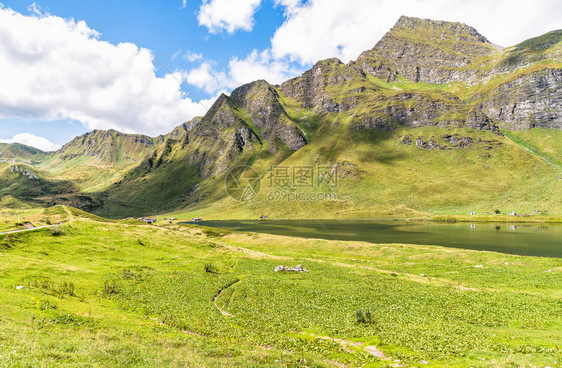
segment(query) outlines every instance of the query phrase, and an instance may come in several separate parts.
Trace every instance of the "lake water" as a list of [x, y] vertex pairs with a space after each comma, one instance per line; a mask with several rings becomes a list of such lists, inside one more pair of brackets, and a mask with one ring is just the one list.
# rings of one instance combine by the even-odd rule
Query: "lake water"
[[562, 224], [523, 224], [455, 223], [407, 222], [358, 221], [334, 220], [277, 220], [251, 221], [206, 221], [197, 223], [201, 225], [239, 231], [265, 233], [280, 235], [345, 241], [349, 240], [364, 241], [375, 243], [398, 243], [428, 245], [436, 245], [457, 248], [492, 251], [511, 254], [562, 258]]

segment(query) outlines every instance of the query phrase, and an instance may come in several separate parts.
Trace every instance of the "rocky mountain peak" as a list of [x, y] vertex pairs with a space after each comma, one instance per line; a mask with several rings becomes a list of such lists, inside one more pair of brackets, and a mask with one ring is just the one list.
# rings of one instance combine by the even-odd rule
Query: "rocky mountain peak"
[[401, 16], [394, 26], [391, 31], [396, 30], [407, 29], [418, 32], [428, 33], [429, 30], [433, 37], [438, 39], [440, 35], [445, 38], [447, 38], [452, 35], [456, 36], [457, 40], [475, 40], [484, 43], [491, 43], [474, 28], [465, 24], [458, 22], [439, 21], [405, 16]]
[[164, 138], [169, 139], [173, 139], [178, 140], [184, 138], [187, 134], [189, 132], [201, 121], [202, 117], [196, 117], [191, 120], [184, 123], [178, 126], [171, 132], [165, 135]]
[[270, 151], [277, 152], [279, 140], [292, 150], [297, 150], [306, 144], [305, 135], [289, 117], [280, 100], [280, 96], [275, 87], [263, 80], [259, 80], [239, 87], [231, 93], [231, 99], [246, 112], [253, 123], [258, 127], [263, 138], [269, 141]]
[[476, 72], [467, 67], [477, 60], [498, 51], [497, 47], [493, 45], [474, 28], [458, 22], [449, 22], [407, 17], [402, 16], [392, 29], [377, 43], [373, 49], [363, 53], [357, 61], [360, 66], [371, 60], [375, 59], [385, 65], [385, 69], [394, 70], [399, 74], [415, 82], [421, 82], [437, 84], [469, 80]]

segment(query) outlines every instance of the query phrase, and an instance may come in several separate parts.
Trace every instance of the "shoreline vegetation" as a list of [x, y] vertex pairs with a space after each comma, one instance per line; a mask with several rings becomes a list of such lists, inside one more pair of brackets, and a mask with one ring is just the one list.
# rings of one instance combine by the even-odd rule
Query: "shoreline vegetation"
[[[422, 214], [418, 213], [410, 215], [401, 213], [397, 216], [393, 216], [386, 212], [381, 215], [359, 217], [337, 218], [304, 217], [300, 218], [290, 217], [285, 218], [272, 216], [265, 220], [317, 220], [344, 221], [387, 221], [453, 223], [499, 223], [503, 224], [510, 223], [516, 224], [533, 223], [544, 223], [553, 224], [562, 223], [562, 216], [534, 215], [522, 215], [514, 216], [485, 214], [487, 215], [433, 214]], [[108, 219], [94, 215], [78, 209], [65, 206], [58, 205], [50, 207], [38, 207], [21, 209], [7, 208], [0, 209], [0, 233], [52, 225], [61, 222], [69, 221], [76, 216], [89, 218], [102, 221], [121, 223], [135, 223], [136, 218], [118, 219]], [[197, 211], [158, 214], [149, 216], [160, 219], [167, 218], [177, 218], [176, 222], [181, 221], [188, 222], [193, 218], [201, 217], [205, 220], [233, 220], [240, 221], [259, 220], [258, 216], [244, 216], [234, 217], [217, 212]]]

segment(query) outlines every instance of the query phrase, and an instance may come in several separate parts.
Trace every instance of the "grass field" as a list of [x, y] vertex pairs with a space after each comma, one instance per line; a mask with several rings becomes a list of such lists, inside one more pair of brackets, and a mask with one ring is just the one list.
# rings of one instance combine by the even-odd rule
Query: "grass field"
[[[525, 257], [436, 247], [331, 241], [227, 232], [202, 227], [169, 225], [159, 227], [119, 222], [106, 222], [80, 217], [80, 212], [73, 212], [73, 221], [55, 228], [12, 235], [0, 235], [0, 357], [0, 367], [58, 367], [62, 366], [121, 367], [242, 367], [261, 366], [282, 367], [437, 366], [446, 367], [552, 367], [560, 365], [562, 341], [562, 261], [558, 259]], [[273, 272], [277, 265], [294, 266], [300, 264], [310, 272], [299, 274]]]

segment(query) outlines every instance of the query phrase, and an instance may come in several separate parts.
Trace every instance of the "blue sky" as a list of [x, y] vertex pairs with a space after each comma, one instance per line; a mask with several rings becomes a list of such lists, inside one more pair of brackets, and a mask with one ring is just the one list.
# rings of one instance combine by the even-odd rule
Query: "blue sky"
[[[486, 0], [463, 1], [457, 0], [307, 0], [209, 0], [123, 1], [89, 0], [75, 1], [51, 0], [23, 1], [0, 0], [0, 115], [0, 142], [18, 141], [44, 149], [55, 149], [75, 136], [93, 129], [111, 129], [152, 135], [165, 134], [179, 124], [205, 112], [220, 93], [228, 93], [241, 84], [260, 79], [276, 84], [301, 73], [319, 59], [337, 57], [346, 62], [354, 59], [363, 51], [372, 47], [401, 15], [463, 22], [473, 26], [494, 43], [507, 46], [554, 29], [562, 28], [562, 7], [557, 0], [498, 0], [491, 4]], [[178, 80], [182, 81], [184, 89], [180, 89]]]

